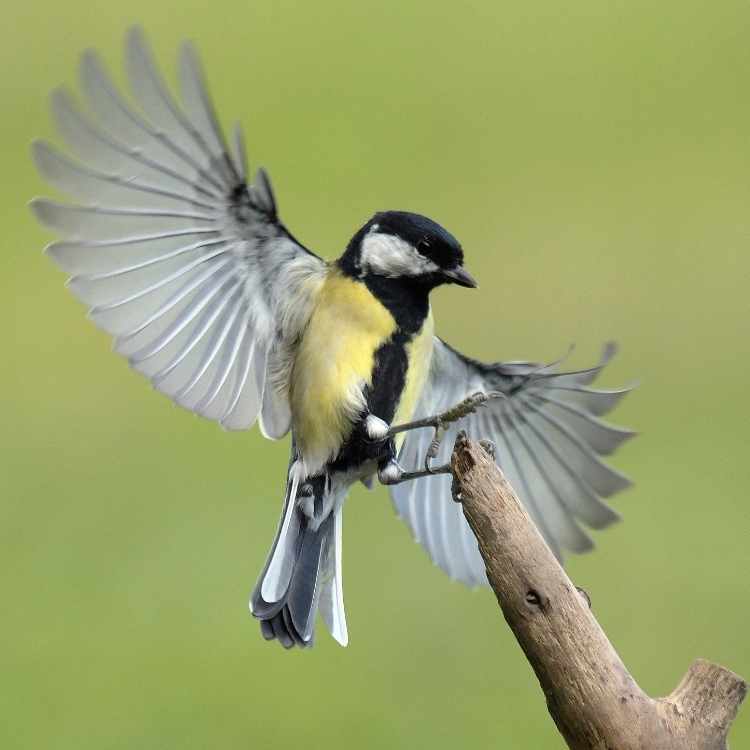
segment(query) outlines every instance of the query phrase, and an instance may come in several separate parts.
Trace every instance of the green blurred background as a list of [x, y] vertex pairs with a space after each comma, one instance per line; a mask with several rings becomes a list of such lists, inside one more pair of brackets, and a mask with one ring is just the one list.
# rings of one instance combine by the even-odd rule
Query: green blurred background
[[[640, 684], [654, 695], [670, 692], [694, 657], [708, 657], [750, 677], [748, 547], [748, 413], [750, 230], [750, 8], [745, 1], [508, 2], [320, 2], [130, 3], [103, 7], [71, 0], [5, 4], [0, 52], [3, 258], [0, 333], [3, 337], [0, 540], [2, 651], [0, 655], [0, 748], [187, 750], [202, 748], [562, 748], [537, 684], [488, 591], [467, 591], [438, 572], [395, 517], [385, 491], [355, 490], [346, 509], [345, 588], [352, 645], [342, 650], [321, 631], [313, 651], [289, 653], [263, 641], [245, 606], [276, 525], [288, 446], [264, 442], [257, 432], [230, 435], [175, 408], [109, 352], [110, 341], [89, 323], [40, 248], [51, 238], [34, 224], [24, 204], [45, 189], [31, 167], [27, 146], [34, 136], [53, 136], [46, 110], [46, 93], [60, 82], [74, 83], [78, 51], [95, 44], [118, 71], [123, 30], [141, 21], [170, 74], [178, 41], [189, 35], [199, 44], [221, 117], [244, 123], [252, 161], [271, 170], [285, 222], [310, 246], [333, 258], [373, 210], [404, 207], [433, 216], [461, 238], [480, 291], [441, 290], [434, 301], [440, 334], [476, 357], [552, 359], [577, 342], [573, 364], [589, 364], [609, 337], [623, 347], [602, 381], [612, 386], [640, 378], [643, 385], [623, 403], [614, 420], [643, 431], [614, 461], [637, 485], [614, 502], [626, 521], [597, 537], [597, 552], [569, 563], [572, 579], [591, 593], [596, 614]], [[733, 731], [734, 748], [750, 747], [750, 706], [744, 707]]]

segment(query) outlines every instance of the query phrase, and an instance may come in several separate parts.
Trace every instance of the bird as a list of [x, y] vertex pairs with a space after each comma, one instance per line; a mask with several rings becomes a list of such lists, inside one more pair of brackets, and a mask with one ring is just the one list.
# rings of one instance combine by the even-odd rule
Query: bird
[[288, 648], [312, 646], [318, 615], [338, 644], [348, 645], [342, 574], [342, 523], [344, 502], [355, 483], [388, 485], [396, 511], [436, 565], [452, 578], [475, 588], [488, 583], [476, 541], [451, 490], [449, 456], [459, 428], [495, 444], [497, 459], [554, 555], [587, 552], [594, 545], [583, 527], [602, 529], [620, 518], [605, 500], [630, 485], [630, 480], [602, 460], [635, 432], [601, 420], [631, 388], [603, 389], [590, 386], [617, 350], [608, 342], [598, 363], [585, 369], [564, 370], [558, 362], [508, 361], [485, 363], [461, 353], [436, 335], [429, 295], [439, 286], [477, 287], [465, 265], [462, 245], [445, 227], [417, 212], [378, 210], [357, 230], [336, 260], [326, 261], [300, 242], [281, 221], [268, 173], [260, 167], [250, 180], [242, 129], [236, 125], [228, 139], [219, 123], [194, 44], [183, 42], [178, 57], [179, 91], [177, 97], [164, 81], [144, 32], [137, 26], [126, 33], [124, 59], [131, 97], [122, 95], [95, 51], [82, 54], [79, 71], [83, 105], [64, 87], [51, 93], [51, 114], [70, 155], [41, 139], [32, 144], [33, 160], [46, 182], [71, 197], [72, 204], [37, 197], [29, 204], [38, 221], [60, 237], [45, 248], [50, 258], [69, 275], [68, 289], [88, 307], [91, 321], [114, 338], [114, 350], [174, 403], [229, 430], [247, 430], [257, 423], [264, 437], [277, 441], [289, 435], [290, 452], [279, 526], [249, 603], [264, 638]]

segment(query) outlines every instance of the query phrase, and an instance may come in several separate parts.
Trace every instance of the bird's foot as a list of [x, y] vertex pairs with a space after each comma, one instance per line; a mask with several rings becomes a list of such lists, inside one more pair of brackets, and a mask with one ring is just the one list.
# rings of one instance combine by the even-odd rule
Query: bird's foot
[[393, 485], [420, 478], [434, 475], [451, 473], [451, 464], [446, 464], [435, 467], [431, 466], [429, 457], [425, 462], [425, 470], [406, 471], [401, 467], [395, 459], [391, 459], [379, 467], [378, 472], [379, 481], [383, 484], [388, 485]]
[[590, 596], [586, 590], [580, 587], [574, 586], [579, 594], [583, 598], [589, 609], [593, 608], [592, 607], [592, 602]]
[[[410, 430], [428, 427], [434, 428], [434, 435], [425, 456], [423, 469], [409, 472], [403, 470], [395, 460], [391, 459], [382, 465], [377, 474], [382, 484], [397, 484], [402, 482], [433, 475], [451, 473], [451, 467], [449, 463], [438, 466], [432, 466], [432, 462], [437, 456], [448, 426], [472, 413], [492, 399], [506, 397], [502, 392], [492, 391], [488, 393], [480, 392], [474, 393], [453, 407], [437, 415], [390, 427], [386, 436], [392, 439], [398, 433]], [[483, 441], [488, 444], [483, 447], [494, 456], [494, 445], [489, 441]]]
[[492, 459], [496, 459], [496, 446], [494, 442], [490, 440], [486, 439], [480, 439], [479, 442], [480, 445], [483, 449]]

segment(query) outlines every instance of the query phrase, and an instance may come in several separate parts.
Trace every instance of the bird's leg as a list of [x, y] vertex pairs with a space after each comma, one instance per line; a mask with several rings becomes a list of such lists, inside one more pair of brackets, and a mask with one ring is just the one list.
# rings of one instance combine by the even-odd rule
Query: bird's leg
[[502, 392], [493, 391], [488, 393], [478, 392], [471, 395], [453, 407], [437, 415], [390, 427], [386, 436], [392, 440], [395, 435], [401, 432], [428, 427], [433, 427], [434, 435], [424, 459], [424, 469], [413, 471], [405, 471], [398, 463], [395, 457], [395, 453], [379, 465], [378, 474], [379, 480], [384, 484], [395, 484], [423, 477], [451, 473], [450, 463], [432, 467], [432, 461], [436, 458], [443, 438], [449, 425], [475, 412], [477, 408], [496, 398], [506, 397]]
[[388, 436], [393, 436], [401, 432], [426, 427], [432, 427], [437, 431], [441, 426], [444, 428], [472, 413], [480, 406], [495, 398], [504, 398], [505, 394], [498, 391], [492, 391], [488, 393], [480, 392], [474, 393], [446, 411], [439, 414], [410, 422], [391, 426], [388, 432]]

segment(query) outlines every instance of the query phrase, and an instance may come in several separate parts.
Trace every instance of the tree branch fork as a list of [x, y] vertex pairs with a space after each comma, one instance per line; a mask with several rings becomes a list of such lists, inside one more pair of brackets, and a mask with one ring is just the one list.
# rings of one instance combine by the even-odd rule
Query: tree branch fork
[[582, 596], [555, 558], [486, 447], [470, 440], [462, 432], [457, 439], [451, 462], [454, 479], [454, 498], [462, 504], [463, 512], [478, 541], [489, 580], [507, 622], [537, 676], [553, 720], [571, 750], [726, 750], [728, 730], [747, 692], [747, 683], [728, 669], [698, 658], [670, 695], [651, 699], [635, 682], [592, 613], [588, 597]]

